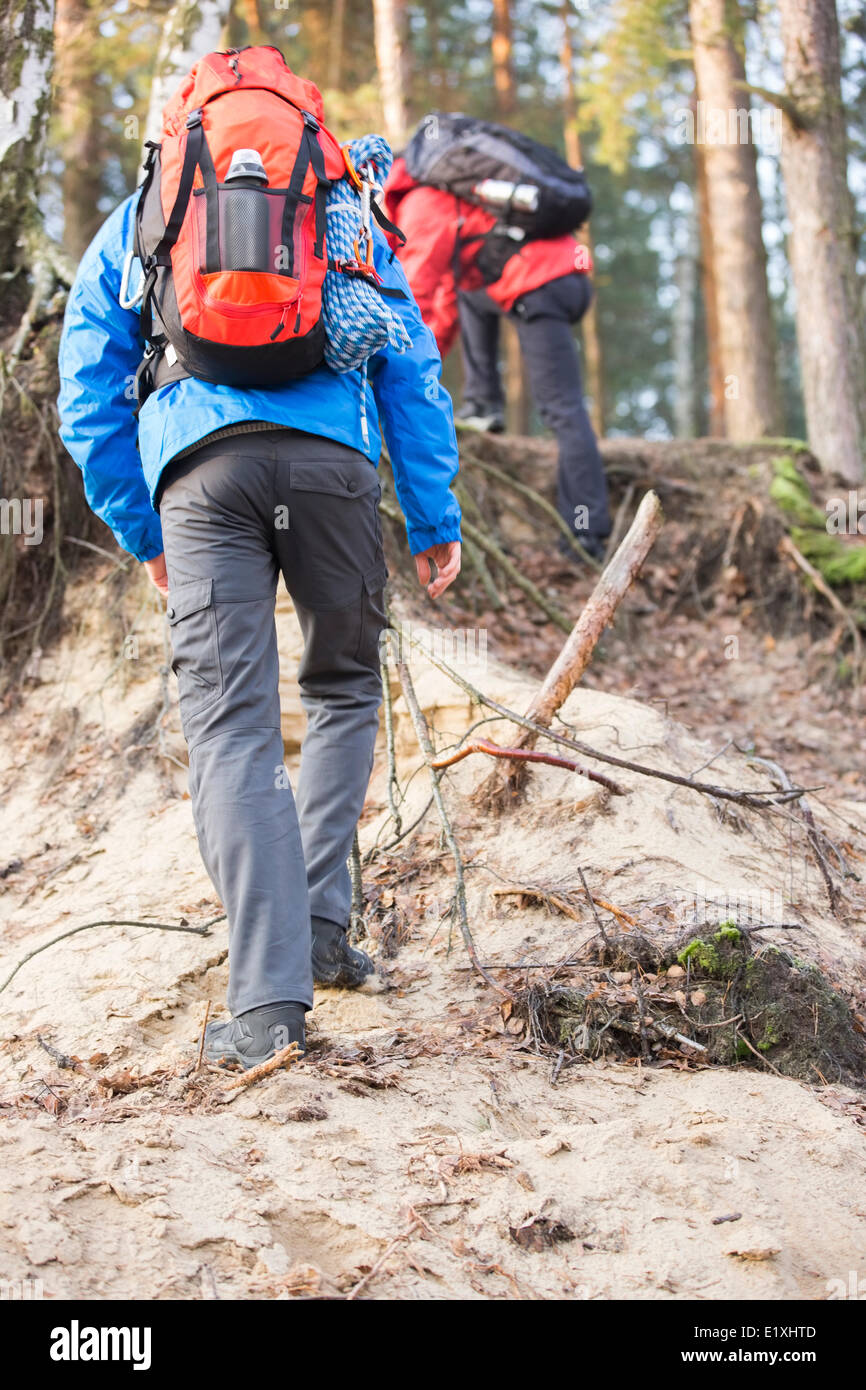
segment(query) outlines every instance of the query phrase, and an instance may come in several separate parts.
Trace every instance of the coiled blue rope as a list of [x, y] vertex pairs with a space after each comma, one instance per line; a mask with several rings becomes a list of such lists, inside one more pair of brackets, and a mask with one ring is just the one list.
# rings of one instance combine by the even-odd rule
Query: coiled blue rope
[[[332, 369], [340, 373], [361, 369], [364, 373], [368, 358], [388, 344], [399, 354], [412, 346], [412, 340], [402, 321], [373, 285], [362, 277], [330, 270], [326, 273], [322, 294], [322, 318], [326, 335], [325, 360]], [[347, 176], [332, 183], [326, 202], [328, 255], [330, 259], [350, 261], [354, 259], [354, 242], [358, 239], [362, 212], [361, 198]], [[349, 154], [356, 169], [371, 165], [380, 188], [391, 169], [393, 154], [386, 140], [378, 135], [370, 134], [350, 142]]]

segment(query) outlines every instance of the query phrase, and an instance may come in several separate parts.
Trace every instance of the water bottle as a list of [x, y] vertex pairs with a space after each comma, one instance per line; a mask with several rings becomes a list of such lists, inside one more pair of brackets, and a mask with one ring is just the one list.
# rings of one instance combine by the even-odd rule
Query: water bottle
[[262, 190], [269, 182], [259, 151], [252, 149], [238, 149], [233, 153], [225, 184], [231, 186], [221, 189], [222, 215], [222, 269], [227, 270], [250, 271], [272, 271], [269, 198]]
[[480, 200], [499, 210], [504, 209], [533, 213], [537, 210], [539, 199], [539, 191], [536, 186], [529, 184], [515, 184], [509, 181], [490, 178], [482, 181], [476, 185], [473, 191]]

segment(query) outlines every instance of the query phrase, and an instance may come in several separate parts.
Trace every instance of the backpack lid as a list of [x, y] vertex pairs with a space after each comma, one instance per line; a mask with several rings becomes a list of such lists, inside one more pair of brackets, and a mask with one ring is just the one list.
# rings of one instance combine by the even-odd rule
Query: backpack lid
[[266, 89], [276, 92], [302, 111], [308, 111], [321, 123], [324, 118], [323, 100], [315, 84], [299, 77], [291, 71], [279, 50], [269, 46], [257, 46], [242, 49], [212, 52], [200, 59], [183, 79], [163, 111], [163, 132], [168, 135], [180, 134], [190, 112], [204, 106], [215, 97], [236, 89]]

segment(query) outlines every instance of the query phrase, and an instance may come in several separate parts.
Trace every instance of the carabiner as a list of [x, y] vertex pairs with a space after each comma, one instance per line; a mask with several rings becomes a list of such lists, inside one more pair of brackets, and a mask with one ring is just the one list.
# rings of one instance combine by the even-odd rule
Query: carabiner
[[139, 286], [134, 296], [129, 297], [129, 282], [132, 264], [136, 253], [131, 249], [127, 254], [124, 263], [120, 288], [118, 296], [120, 307], [127, 310], [133, 309], [139, 305], [143, 298], [146, 275], [142, 273]]

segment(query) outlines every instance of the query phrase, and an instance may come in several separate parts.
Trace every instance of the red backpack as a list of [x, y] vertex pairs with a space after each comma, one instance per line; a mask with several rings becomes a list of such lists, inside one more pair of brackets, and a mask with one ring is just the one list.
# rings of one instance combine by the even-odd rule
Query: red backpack
[[321, 315], [323, 281], [327, 270], [325, 199], [331, 183], [348, 172], [341, 145], [324, 126], [322, 99], [317, 87], [293, 74], [276, 48], [252, 47], [208, 54], [195, 65], [164, 112], [161, 143], [146, 142], [146, 175], [136, 211], [135, 250], [144, 270], [140, 325], [147, 349], [136, 380], [139, 404], [152, 390], [187, 375], [235, 387], [270, 386], [311, 371], [322, 363], [325, 338]]

